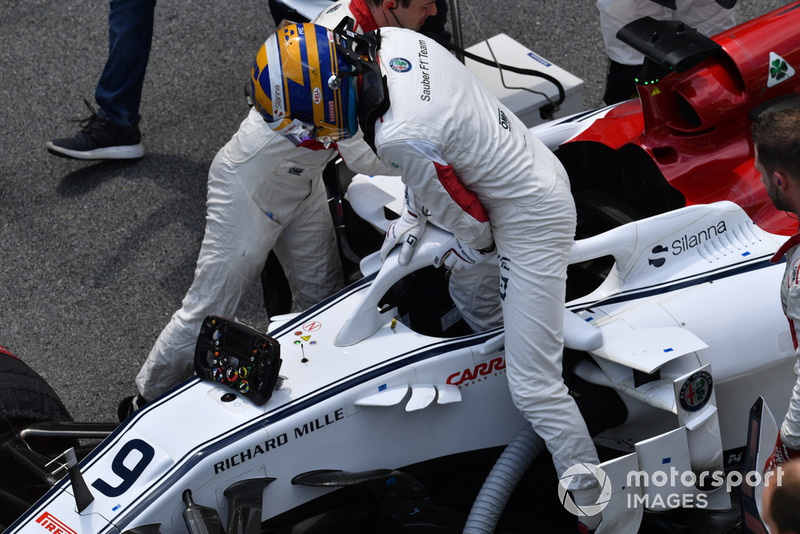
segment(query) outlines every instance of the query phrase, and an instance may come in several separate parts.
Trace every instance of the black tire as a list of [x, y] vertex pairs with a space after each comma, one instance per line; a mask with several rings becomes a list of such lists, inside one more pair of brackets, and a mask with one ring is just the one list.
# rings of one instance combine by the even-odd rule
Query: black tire
[[[45, 380], [22, 361], [0, 346], [0, 531], [10, 524], [49, 489], [49, 484], [34, 475], [15, 459], [11, 450], [22, 441], [16, 433], [30, 423], [50, 421], [72, 421], [70, 414], [54, 390]], [[29, 438], [25, 440], [25, 445], [40, 456], [42, 465], [68, 448], [77, 445], [76, 440], [66, 439]]]
[[37, 373], [21, 360], [12, 355], [9, 351], [0, 346], [0, 434], [25, 424], [44, 421], [72, 421], [71, 417], [63, 403], [51, 386]]
[[578, 213], [578, 225], [577, 236], [581, 238], [590, 237], [624, 224], [644, 218], [644, 216], [633, 208], [608, 193], [601, 191], [579, 191], [573, 193]]

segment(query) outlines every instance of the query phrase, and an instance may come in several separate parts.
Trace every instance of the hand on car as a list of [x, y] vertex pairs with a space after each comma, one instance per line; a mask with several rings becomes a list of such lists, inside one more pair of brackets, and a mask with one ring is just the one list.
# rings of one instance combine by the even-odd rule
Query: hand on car
[[464, 245], [458, 238], [454, 237], [441, 247], [434, 259], [434, 267], [444, 267], [449, 270], [453, 271], [457, 271], [465, 267], [481, 263], [494, 256], [495, 247], [493, 243], [489, 248], [480, 250]]
[[429, 215], [423, 206], [422, 210], [416, 208], [413, 193], [406, 187], [404, 208], [401, 218], [393, 221], [387, 230], [386, 236], [380, 251], [381, 260], [384, 261], [388, 255], [397, 245], [402, 243], [402, 247], [398, 261], [400, 265], [407, 265], [410, 261], [416, 246], [424, 231]]

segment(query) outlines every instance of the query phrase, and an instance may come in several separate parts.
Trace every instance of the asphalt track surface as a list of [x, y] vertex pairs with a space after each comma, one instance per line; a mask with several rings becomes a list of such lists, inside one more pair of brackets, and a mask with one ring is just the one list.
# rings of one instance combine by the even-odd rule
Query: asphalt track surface
[[[157, 6], [155, 32], [141, 110], [145, 158], [136, 162], [82, 162], [54, 157], [45, 151], [46, 140], [74, 134], [78, 125], [68, 121], [88, 116], [83, 99], [91, 99], [106, 56], [108, 4], [98, 0], [3, 0], [0, 6], [0, 328], [0, 343], [22, 358], [49, 381], [77, 420], [115, 421], [118, 400], [135, 392], [134, 378], [159, 333], [179, 305], [190, 284], [204, 229], [207, 171], [213, 157], [237, 129], [247, 110], [242, 91], [255, 51], [274, 28], [266, 0], [161, 0]], [[597, 108], [601, 103], [606, 63], [593, 0], [471, 0], [467, 1], [485, 36], [504, 33], [585, 81], [583, 107]], [[237, 318], [262, 329], [266, 326], [259, 285], [254, 285]], [[741, 22], [782, 6], [785, 0], [741, 0], [737, 17]], [[482, 37], [463, 1], [461, 5], [464, 43], [471, 46]]]

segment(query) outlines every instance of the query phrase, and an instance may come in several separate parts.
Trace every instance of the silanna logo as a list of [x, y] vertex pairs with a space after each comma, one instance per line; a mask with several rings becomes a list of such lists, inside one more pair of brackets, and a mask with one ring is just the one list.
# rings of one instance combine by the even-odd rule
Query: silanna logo
[[669, 254], [676, 256], [695, 248], [707, 241], [719, 236], [728, 230], [724, 221], [719, 221], [718, 223], [698, 232], [694, 234], [686, 234], [674, 240], [668, 246], [658, 245], [651, 249], [651, 254], [655, 256], [648, 259], [648, 264], [657, 268], [665, 264]]

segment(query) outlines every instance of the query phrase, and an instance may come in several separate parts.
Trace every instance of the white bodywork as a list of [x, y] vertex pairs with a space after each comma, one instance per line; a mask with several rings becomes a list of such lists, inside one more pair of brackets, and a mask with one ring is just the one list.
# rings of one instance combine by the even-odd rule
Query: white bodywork
[[[228, 506], [223, 491], [238, 480], [274, 478], [263, 490], [263, 519], [268, 519], [331, 490], [291, 484], [296, 475], [316, 469], [339, 469], [353, 472], [382, 468], [394, 469], [441, 456], [504, 445], [526, 424], [511, 402], [507, 389], [500, 330], [450, 339], [421, 336], [396, 319], [394, 310], [379, 312], [376, 304], [388, 287], [408, 273], [430, 264], [437, 244], [448, 235], [432, 227], [418, 248], [411, 265], [399, 267], [395, 250], [377, 275], [365, 278], [304, 313], [284, 318], [270, 333], [281, 343], [284, 384], [262, 408], [238, 397], [226, 402], [229, 389], [194, 378], [137, 412], [79, 465], [95, 500], [78, 514], [69, 480], [65, 478], [7, 532], [38, 532], [53, 521], [65, 532], [121, 532], [140, 525], [159, 524], [160, 532], [184, 532], [182, 492], [191, 488], [195, 503], [218, 509], [224, 520]], [[574, 263], [611, 254], [617, 261], [605, 281], [589, 295], [570, 302], [565, 337], [568, 347], [589, 351], [596, 365], [587, 362], [574, 370], [586, 380], [616, 389], [630, 410], [627, 421], [598, 435], [596, 442], [628, 453], [602, 466], [610, 476], [614, 493], [604, 516], [617, 533], [634, 528], [642, 512], [633, 513], [624, 505], [629, 493], [643, 490], [625, 483], [625, 472], [673, 467], [697, 471], [722, 469], [722, 451], [745, 445], [748, 408], [761, 394], [775, 415], [783, 415], [794, 378], [792, 370], [794, 355], [776, 293], [783, 266], [767, 262], [783, 239], [760, 231], [735, 204], [726, 202], [705, 206], [694, 206], [630, 224], [575, 244]], [[713, 392], [699, 411], [686, 411], [676, 399], [688, 377], [700, 370], [713, 375]], [[709, 507], [729, 507], [725, 489], [709, 497]], [[650, 375], [651, 381], [636, 387], [633, 370]]]

